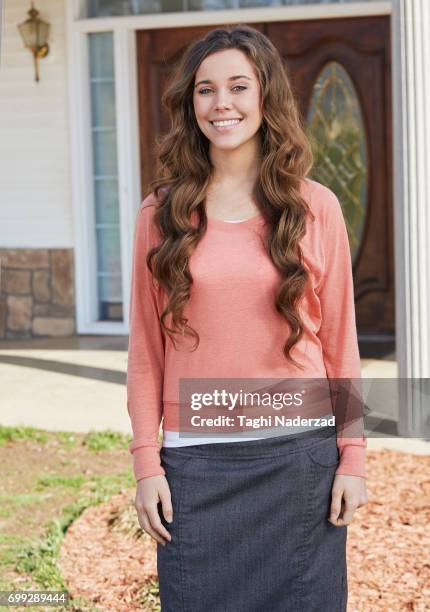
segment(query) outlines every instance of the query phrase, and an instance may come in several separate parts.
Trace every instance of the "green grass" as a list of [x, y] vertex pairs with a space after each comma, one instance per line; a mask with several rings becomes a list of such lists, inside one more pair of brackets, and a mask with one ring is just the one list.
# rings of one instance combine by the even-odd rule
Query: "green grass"
[[[58, 588], [56, 573], [51, 571], [52, 560], [55, 558], [64, 535], [68, 528], [80, 515], [86, 508], [102, 503], [126, 488], [133, 486], [134, 480], [131, 470], [127, 470], [117, 475], [97, 475], [86, 478], [82, 476], [74, 479], [63, 479], [59, 477], [44, 477], [38, 480], [49, 482], [48, 486], [55, 486], [64, 487], [64, 481], [72, 480], [72, 486], [78, 494], [76, 501], [63, 509], [61, 518], [48, 523], [46, 533], [42, 538], [30, 543], [28, 539], [23, 539], [18, 536], [12, 536], [0, 535], [0, 565], [8, 564], [14, 559], [20, 558], [19, 564], [16, 569], [30, 573], [35, 577], [40, 585], [52, 588]], [[25, 495], [0, 495], [0, 503], [8, 502], [18, 506], [24, 502], [28, 505], [40, 502], [43, 496], [34, 494]], [[87, 485], [85, 494], [79, 496], [80, 490], [84, 484]]]
[[85, 476], [80, 474], [78, 475], [66, 477], [65, 476], [55, 475], [46, 475], [39, 477], [35, 487], [38, 491], [51, 487], [61, 487], [74, 489], [79, 490], [86, 480]]
[[[75, 433], [66, 431], [50, 432], [31, 427], [17, 426], [19, 427], [0, 426], [0, 445], [15, 441], [26, 440], [32, 440], [44, 444], [50, 439], [56, 439], [68, 449], [74, 449], [78, 443], [78, 438]], [[127, 450], [132, 439], [130, 435], [108, 429], [103, 431], [91, 431], [83, 437], [82, 444], [90, 450], [95, 452], [104, 451], [111, 451], [117, 449], [123, 449]]]
[[50, 524], [47, 531], [42, 540], [36, 540], [25, 546], [16, 554], [16, 567], [17, 571], [33, 575], [32, 577], [42, 589], [65, 590], [65, 586], [58, 568], [56, 564], [56, 558], [58, 554], [64, 534], [62, 529], [61, 522], [55, 519]]
[[16, 427], [0, 426], [0, 446], [10, 442], [21, 440], [32, 440], [36, 441], [40, 443], [45, 443], [48, 439], [48, 434], [42, 430], [36, 428], [20, 426]]
[[[4, 565], [13, 563], [16, 571], [29, 575], [41, 590], [67, 590], [57, 564], [57, 559], [63, 539], [68, 528], [82, 513], [86, 508], [105, 502], [113, 495], [118, 494], [126, 487], [130, 487], [134, 483], [131, 471], [128, 470], [118, 475], [93, 476], [82, 481], [82, 485], [90, 483], [92, 485], [87, 493], [78, 497], [74, 502], [63, 509], [61, 516], [48, 522], [44, 536], [31, 541], [27, 539], [11, 538], [5, 538], [0, 565]], [[91, 607], [82, 600], [73, 600], [67, 608], [60, 607], [55, 610], [71, 610], [91, 612], [100, 610]], [[51, 482], [51, 486], [64, 486], [60, 478], [55, 485]], [[147, 597], [154, 597], [153, 587], [151, 592]], [[6, 584], [3, 590], [7, 590]], [[78, 493], [80, 488], [76, 487]]]
[[128, 447], [131, 441], [131, 437], [122, 433], [110, 430], [103, 431], [90, 431], [84, 438], [83, 444], [93, 451], [108, 451], [116, 449], [123, 449], [128, 450]]
[[[19, 590], [34, 590], [67, 591], [58, 566], [57, 560], [63, 539], [69, 527], [81, 514], [87, 508], [107, 501], [111, 496], [118, 493], [125, 487], [129, 487], [133, 480], [132, 475], [128, 470], [117, 476], [104, 476], [94, 477], [88, 480], [93, 481], [94, 489], [92, 493], [78, 497], [74, 502], [63, 509], [60, 517], [50, 520], [45, 527], [45, 533], [40, 537], [33, 539], [26, 537], [0, 535], [0, 590], [17, 590], [17, 586], [10, 585], [7, 580], [2, 577], [2, 568], [11, 567], [29, 578], [20, 582]], [[143, 609], [160, 612], [159, 591], [158, 581], [152, 581], [141, 587], [138, 600]], [[56, 612], [104, 612], [101, 608], [97, 608], [82, 598], [75, 598], [66, 606], [55, 606]], [[23, 612], [26, 608], [15, 607], [12, 609]]]
[[56, 436], [59, 441], [65, 446], [69, 449], [76, 447], [77, 443], [77, 441], [76, 437], [73, 433], [60, 431], [61, 432], [56, 432]]
[[0, 504], [3, 508], [6, 504], [10, 508], [15, 508], [23, 506], [29, 506], [43, 502], [44, 496], [36, 493], [26, 493], [22, 494], [10, 493], [2, 493], [0, 496]]
[[135, 486], [135, 481], [131, 470], [127, 470], [117, 475], [95, 475], [87, 480], [92, 484], [90, 489], [92, 493], [96, 494], [100, 491], [103, 491], [103, 497], [102, 501], [120, 492], [125, 488], [129, 488]]
[[[79, 473], [66, 476], [59, 474], [35, 474], [33, 489], [22, 494], [6, 492], [0, 494], [0, 516], [7, 523], [8, 516], [13, 518], [16, 508], [25, 507], [30, 521], [32, 508], [46, 502], [46, 498], [63, 491], [72, 496], [73, 502], [60, 510], [57, 516], [49, 520], [42, 527], [42, 534], [35, 538], [16, 535], [0, 536], [0, 590], [17, 590], [16, 584], [10, 584], [6, 573], [13, 569], [22, 575], [23, 581], [19, 583], [19, 589], [66, 590], [57, 561], [62, 542], [68, 528], [82, 513], [86, 508], [105, 502], [112, 496], [136, 485], [131, 467], [118, 474], [88, 475]], [[109, 430], [99, 432], [91, 431], [85, 436], [71, 432], [48, 432], [30, 427], [12, 427], [0, 426], [0, 445], [25, 440], [31, 440], [41, 444], [57, 439], [61, 448], [65, 448], [70, 454], [60, 458], [57, 465], [72, 465], [74, 450], [79, 445], [93, 452], [107, 452], [118, 449], [128, 449], [131, 440], [131, 436]], [[155, 612], [160, 609], [158, 601], [158, 583], [143, 585], [140, 594], [140, 603]], [[56, 612], [105, 612], [82, 599], [71, 601], [67, 607], [55, 607]], [[27, 523], [24, 517], [23, 524]]]
[[30, 541], [29, 539], [24, 537], [13, 535], [0, 534], [0, 567], [10, 565], [14, 563], [16, 559], [18, 554], [29, 545]]

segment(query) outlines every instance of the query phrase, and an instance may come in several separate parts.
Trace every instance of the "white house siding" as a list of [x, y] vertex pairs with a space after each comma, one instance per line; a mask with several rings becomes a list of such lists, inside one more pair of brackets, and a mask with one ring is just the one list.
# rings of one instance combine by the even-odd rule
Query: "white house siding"
[[34, 62], [31, 54], [23, 45], [17, 25], [27, 19], [30, 2], [26, 0], [3, 0], [0, 78], [0, 258], [1, 269], [0, 337], [27, 337], [35, 335], [69, 334], [74, 330], [73, 243], [73, 225], [70, 186], [70, 173], [66, 55], [66, 18], [64, 0], [36, 0], [35, 7], [40, 12], [39, 17], [51, 24], [48, 56], [39, 61], [39, 82], [35, 81]]
[[16, 24], [25, 21], [30, 4], [29, 0], [5, 0], [2, 38], [0, 76], [0, 247], [64, 248], [73, 246], [73, 232], [69, 169], [68, 118], [65, 25], [65, 8], [63, 0], [36, 0], [35, 6], [40, 12], [40, 17], [51, 24], [50, 49], [48, 56], [39, 61], [40, 79], [38, 83], [34, 80], [34, 69], [32, 56], [22, 43]]

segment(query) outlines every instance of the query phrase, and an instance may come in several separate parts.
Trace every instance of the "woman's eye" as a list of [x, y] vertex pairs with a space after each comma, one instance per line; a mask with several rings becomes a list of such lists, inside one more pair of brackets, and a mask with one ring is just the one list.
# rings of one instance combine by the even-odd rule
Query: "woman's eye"
[[[235, 89], [239, 88], [241, 90], [245, 90], [248, 88], [245, 86], [238, 85], [232, 88]], [[210, 88], [204, 88], [198, 91], [200, 92], [198, 93], [203, 94], [207, 91], [211, 91]]]

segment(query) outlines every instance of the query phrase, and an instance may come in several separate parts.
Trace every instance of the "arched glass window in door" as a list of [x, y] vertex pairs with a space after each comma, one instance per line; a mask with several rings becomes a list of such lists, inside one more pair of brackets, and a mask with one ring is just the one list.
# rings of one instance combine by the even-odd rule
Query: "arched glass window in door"
[[357, 93], [350, 77], [342, 65], [332, 60], [323, 67], [314, 84], [307, 119], [306, 129], [315, 158], [315, 163], [310, 177], [329, 187], [337, 196], [342, 206], [349, 237], [352, 261], [354, 262], [361, 242], [365, 223], [368, 186], [367, 144], [363, 118]]

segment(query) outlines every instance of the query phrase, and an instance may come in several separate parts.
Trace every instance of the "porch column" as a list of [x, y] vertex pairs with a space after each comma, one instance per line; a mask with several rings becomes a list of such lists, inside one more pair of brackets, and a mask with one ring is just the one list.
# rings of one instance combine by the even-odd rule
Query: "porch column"
[[396, 270], [396, 337], [399, 374], [399, 432], [401, 436], [430, 437], [430, 272], [430, 5], [429, 0], [394, 0], [392, 16], [394, 169], [395, 264]]

